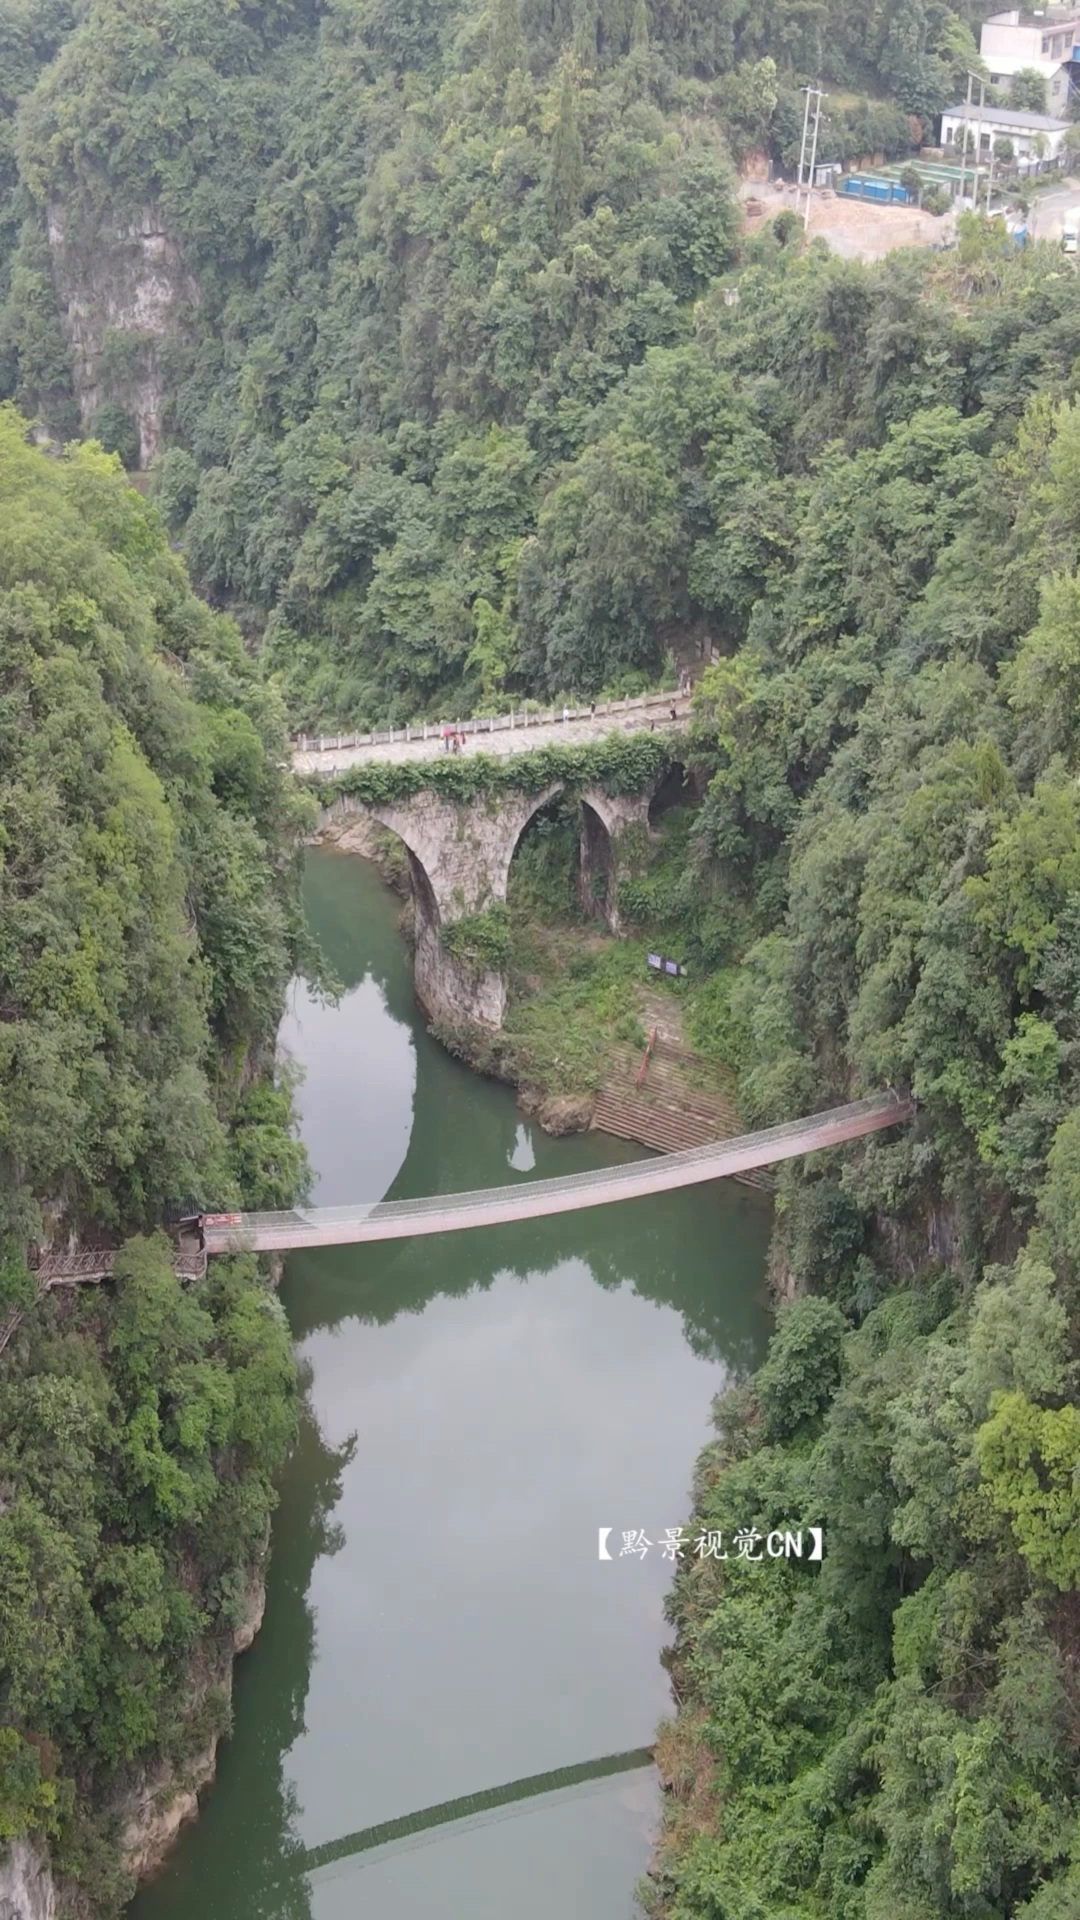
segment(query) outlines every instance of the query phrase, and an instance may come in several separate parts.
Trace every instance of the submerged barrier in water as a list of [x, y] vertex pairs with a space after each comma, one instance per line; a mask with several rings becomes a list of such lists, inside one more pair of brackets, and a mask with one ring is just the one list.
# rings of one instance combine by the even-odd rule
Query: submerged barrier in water
[[309, 1873], [348, 1857], [434, 1828], [548, 1793], [650, 1766], [653, 1760], [652, 1748], [642, 1748], [536, 1775], [524, 1777], [499, 1788], [484, 1790], [423, 1809], [410, 1815], [383, 1822], [295, 1855], [292, 1863], [300, 1873]]

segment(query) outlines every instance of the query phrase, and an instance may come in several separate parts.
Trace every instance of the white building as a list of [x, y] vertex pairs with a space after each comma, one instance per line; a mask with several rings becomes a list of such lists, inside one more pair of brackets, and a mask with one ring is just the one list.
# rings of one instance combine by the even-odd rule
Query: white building
[[1044, 158], [1048, 161], [1057, 160], [1064, 150], [1064, 141], [1069, 124], [1066, 120], [1004, 107], [979, 107], [977, 101], [969, 105], [960, 104], [945, 110], [942, 116], [941, 144], [950, 159], [961, 154], [964, 146], [964, 123], [968, 123], [967, 153], [971, 160], [977, 156], [985, 160], [1002, 137], [1009, 137], [1017, 160], [1022, 161], [1039, 157], [1036, 144], [1041, 137], [1046, 142]]
[[1073, 84], [1080, 82], [1080, 64], [1073, 71], [1073, 62], [1080, 63], [1080, 14], [1053, 7], [1025, 15], [1018, 9], [990, 16], [981, 27], [980, 53], [988, 69], [991, 83], [1007, 95], [1015, 74], [1022, 69], [1038, 71], [1047, 83], [1047, 104], [1051, 116], [1065, 112]]

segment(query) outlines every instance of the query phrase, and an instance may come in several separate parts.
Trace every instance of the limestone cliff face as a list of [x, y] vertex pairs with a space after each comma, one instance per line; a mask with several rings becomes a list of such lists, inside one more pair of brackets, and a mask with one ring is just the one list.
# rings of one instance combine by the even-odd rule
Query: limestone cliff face
[[12, 1843], [5, 1858], [0, 1859], [0, 1920], [56, 1920], [57, 1912], [56, 1892], [47, 1859], [27, 1841], [18, 1840]]
[[145, 468], [158, 450], [162, 434], [163, 392], [158, 362], [160, 343], [186, 311], [199, 304], [199, 286], [184, 266], [177, 241], [169, 234], [156, 208], [147, 207], [130, 223], [102, 221], [93, 233], [69, 221], [63, 205], [52, 204], [47, 215], [48, 237], [61, 316], [72, 348], [75, 391], [84, 428], [89, 429], [98, 406], [110, 401], [119, 405], [135, 419], [140, 441], [140, 467]]
[[[182, 1828], [198, 1816], [199, 1793], [214, 1779], [220, 1732], [212, 1732], [203, 1747], [178, 1768], [164, 1761], [138, 1778], [111, 1810], [119, 1819], [122, 1862], [134, 1882], [148, 1879], [161, 1867]], [[86, 1920], [86, 1903], [74, 1883], [54, 1880], [47, 1854], [28, 1841], [17, 1840], [0, 1859], [0, 1920]], [[251, 1645], [261, 1625], [265, 1604], [264, 1570], [260, 1567], [250, 1574], [244, 1608], [231, 1645], [193, 1691], [188, 1706], [197, 1708], [209, 1687], [216, 1687], [226, 1702], [231, 1695], [233, 1659]]]
[[[214, 1779], [220, 1732], [213, 1732], [203, 1748], [178, 1769], [165, 1762], [140, 1778], [117, 1808], [121, 1821], [120, 1845], [126, 1868], [141, 1882], [159, 1871], [182, 1828], [198, 1817], [200, 1792]], [[234, 1657], [250, 1647], [262, 1623], [266, 1599], [264, 1574], [260, 1568], [250, 1576], [244, 1609], [230, 1648], [217, 1667], [207, 1675], [201, 1693], [209, 1686], [215, 1686], [227, 1700], [231, 1699]], [[188, 1703], [193, 1707], [199, 1704], [198, 1694]]]

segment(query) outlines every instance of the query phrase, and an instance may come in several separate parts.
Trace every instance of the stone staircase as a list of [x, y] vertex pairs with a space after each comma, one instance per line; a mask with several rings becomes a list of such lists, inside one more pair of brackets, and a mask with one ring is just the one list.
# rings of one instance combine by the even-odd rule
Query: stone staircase
[[[597, 1098], [590, 1126], [661, 1152], [674, 1152], [737, 1136], [743, 1130], [735, 1103], [733, 1086], [716, 1065], [678, 1047], [665, 1037], [658, 1038], [641, 1076], [642, 1055], [627, 1049], [614, 1049], [609, 1076]], [[738, 1176], [744, 1183], [771, 1190], [772, 1181], [768, 1173], [752, 1172]]]

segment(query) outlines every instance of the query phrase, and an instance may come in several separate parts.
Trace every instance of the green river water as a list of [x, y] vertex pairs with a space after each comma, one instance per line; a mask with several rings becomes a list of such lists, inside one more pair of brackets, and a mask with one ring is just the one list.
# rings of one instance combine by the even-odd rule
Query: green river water
[[[131, 1909], [132, 1920], [422, 1920], [434, 1915], [473, 1920], [629, 1920], [656, 1826], [658, 1791], [652, 1769], [638, 1769], [482, 1812], [305, 1870], [304, 1853], [443, 1801], [648, 1744], [671, 1703], [658, 1655], [664, 1643], [662, 1531], [686, 1520], [690, 1476], [716, 1390], [761, 1357], [768, 1324], [763, 1277], [770, 1211], [758, 1194], [729, 1182], [547, 1219], [433, 1238], [291, 1255], [281, 1289], [308, 1387], [300, 1440], [282, 1480], [263, 1630], [236, 1667], [235, 1724], [199, 1819]], [[472, 1075], [431, 1040], [413, 1003], [409, 959], [396, 928], [400, 905], [367, 862], [322, 849], [309, 855], [305, 884], [309, 920], [348, 990], [337, 1008], [321, 1007], [298, 985], [281, 1039], [305, 1071], [299, 1106], [321, 1203], [421, 1195], [578, 1171], [638, 1154], [599, 1134], [552, 1140], [520, 1116], [511, 1091]], [[623, 1532], [641, 1529], [653, 1546], [644, 1558], [620, 1554]], [[610, 1563], [598, 1560], [598, 1528], [612, 1526]]]

